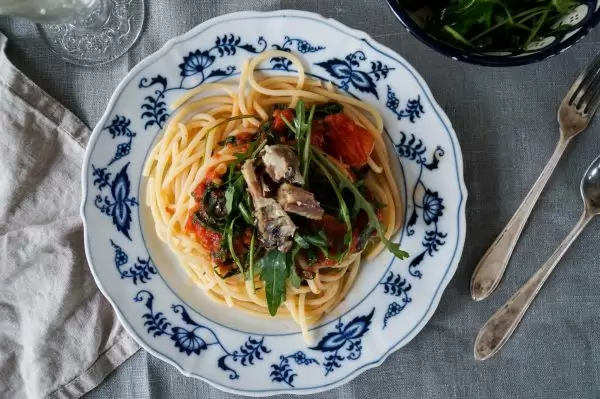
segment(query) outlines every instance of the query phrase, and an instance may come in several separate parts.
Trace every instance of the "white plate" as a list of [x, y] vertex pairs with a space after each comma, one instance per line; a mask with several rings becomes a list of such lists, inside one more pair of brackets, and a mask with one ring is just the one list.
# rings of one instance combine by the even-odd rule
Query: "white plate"
[[[402, 57], [359, 32], [315, 14], [296, 11], [281, 11], [269, 13], [247, 12], [231, 14], [207, 21], [186, 34], [172, 40], [133, 69], [119, 85], [103, 117], [93, 132], [84, 161], [82, 214], [85, 224], [86, 255], [97, 283], [112, 304], [126, 328], [147, 351], [177, 367], [182, 373], [202, 379], [219, 388], [234, 393], [262, 396], [284, 393], [315, 393], [341, 385], [367, 369], [380, 365], [389, 354], [406, 344], [424, 327], [436, 308], [443, 291], [455, 272], [464, 245], [466, 191], [463, 180], [462, 158], [458, 141], [449, 121], [421, 77]], [[297, 52], [312, 75], [325, 80], [375, 106], [383, 115], [386, 129], [400, 159], [399, 178], [406, 207], [406, 221], [397, 238], [412, 255], [407, 261], [397, 261], [387, 251], [362, 268], [356, 283], [345, 300], [312, 330], [316, 343], [307, 346], [294, 323], [254, 319], [240, 312], [210, 302], [199, 289], [194, 287], [163, 244], [156, 237], [148, 211], [140, 199], [144, 197], [142, 165], [175, 100], [191, 88], [207, 82], [235, 77], [243, 60], [272, 47]], [[266, 73], [286, 73], [290, 65], [284, 60], [273, 59], [263, 65]]]

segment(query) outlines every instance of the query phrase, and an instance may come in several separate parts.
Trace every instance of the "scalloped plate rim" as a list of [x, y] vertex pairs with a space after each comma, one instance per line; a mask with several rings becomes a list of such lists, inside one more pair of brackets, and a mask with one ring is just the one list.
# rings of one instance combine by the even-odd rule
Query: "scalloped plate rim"
[[[419, 73], [401, 56], [397, 52], [378, 42], [365, 32], [357, 29], [351, 28], [332, 18], [327, 18], [317, 13], [288, 9], [275, 11], [242, 11], [225, 14], [205, 21], [183, 34], [170, 39], [159, 49], [146, 57], [133, 67], [120, 82], [114, 91], [101, 118], [95, 127], [89, 139], [82, 165], [81, 177], [82, 195], [80, 213], [84, 229], [84, 245], [87, 259], [93, 277], [99, 289], [114, 309], [120, 322], [141, 347], [152, 355], [173, 366], [183, 375], [201, 380], [216, 388], [229, 393], [260, 397], [282, 394], [304, 395], [326, 391], [343, 385], [368, 370], [378, 367], [391, 355], [409, 342], [426, 326], [438, 307], [444, 292], [455, 274], [463, 252], [466, 235], [466, 203], [468, 199], [468, 193], [464, 180], [464, 163], [460, 143], [450, 120], [436, 100], [428, 85]], [[264, 16], [283, 17], [300, 17], [328, 23], [340, 31], [364, 42], [377, 52], [401, 64], [411, 73], [422, 89], [449, 134], [456, 162], [456, 173], [459, 185], [460, 197], [458, 204], [458, 236], [452, 259], [430, 302], [427, 310], [418, 323], [401, 339], [389, 348], [379, 359], [360, 365], [336, 381], [314, 387], [261, 390], [247, 390], [237, 389], [212, 381], [207, 378], [186, 370], [181, 364], [152, 348], [132, 327], [117, 304], [108, 294], [92, 265], [89, 244], [89, 228], [85, 214], [85, 204], [88, 193], [86, 172], [91, 158], [90, 144], [96, 141], [122, 93], [130, 82], [145, 68], [158, 58], [166, 54], [176, 45], [191, 39], [212, 26], [229, 20], [241, 17], [247, 18]]]

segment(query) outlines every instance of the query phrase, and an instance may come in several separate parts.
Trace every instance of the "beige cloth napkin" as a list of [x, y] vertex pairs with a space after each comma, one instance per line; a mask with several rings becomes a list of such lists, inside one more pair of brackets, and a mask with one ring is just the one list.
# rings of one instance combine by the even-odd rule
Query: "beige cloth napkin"
[[109, 304], [96, 287], [85, 259], [82, 225], [79, 214], [81, 191], [80, 174], [84, 151], [90, 132], [82, 122], [28, 79], [11, 64], [4, 53], [6, 39], [0, 32], [0, 398], [12, 399], [29, 398], [78, 398], [98, 385], [106, 376], [139, 348], [121, 325]]

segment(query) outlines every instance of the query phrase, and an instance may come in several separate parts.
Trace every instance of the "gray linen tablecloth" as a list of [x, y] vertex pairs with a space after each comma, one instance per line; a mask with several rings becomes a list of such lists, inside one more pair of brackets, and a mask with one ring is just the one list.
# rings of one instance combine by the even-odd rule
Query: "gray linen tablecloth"
[[[7, 54], [19, 68], [91, 126], [98, 121], [114, 89], [127, 72], [144, 57], [157, 50], [170, 38], [183, 33], [205, 20], [231, 11], [293, 8], [317, 12], [369, 33], [372, 37], [400, 53], [422, 74], [453, 123], [462, 146], [465, 164], [465, 177], [470, 195], [467, 207], [468, 234], [461, 263], [435, 314], [425, 329], [403, 349], [391, 355], [381, 367], [366, 372], [345, 386], [313, 397], [329, 398], [600, 398], [600, 265], [599, 258], [600, 220], [594, 221], [568, 253], [541, 293], [512, 339], [501, 353], [490, 361], [480, 363], [473, 360], [473, 342], [478, 329], [497, 308], [545, 261], [579, 217], [581, 205], [578, 188], [581, 175], [589, 163], [600, 151], [600, 123], [594, 122], [588, 130], [573, 142], [541, 198], [513, 257], [513, 261], [502, 284], [492, 297], [481, 303], [472, 302], [468, 290], [470, 275], [479, 258], [516, 209], [553, 151], [557, 137], [556, 108], [577, 74], [600, 48], [600, 28], [566, 53], [539, 64], [512, 68], [483, 68], [455, 62], [436, 53], [409, 35], [395, 19], [383, 0], [202, 0], [148, 0], [147, 24], [139, 43], [126, 56], [107, 66], [85, 69], [66, 64], [51, 54], [39, 38], [32, 23], [0, 19], [0, 28], [11, 38]], [[172, 367], [140, 350], [86, 398], [233, 398], [200, 381], [184, 377]]]

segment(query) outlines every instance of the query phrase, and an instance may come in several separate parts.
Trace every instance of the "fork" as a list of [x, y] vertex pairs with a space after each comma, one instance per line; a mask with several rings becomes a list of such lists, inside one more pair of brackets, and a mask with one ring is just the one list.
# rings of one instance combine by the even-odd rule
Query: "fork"
[[507, 225], [484, 255], [474, 270], [471, 281], [471, 295], [474, 300], [479, 301], [488, 297], [496, 288], [501, 280], [519, 238], [535, 204], [571, 140], [586, 128], [597, 109], [600, 102], [600, 54], [598, 54], [577, 79], [563, 100], [558, 111], [560, 138], [553, 154], [539, 177], [532, 188]]

